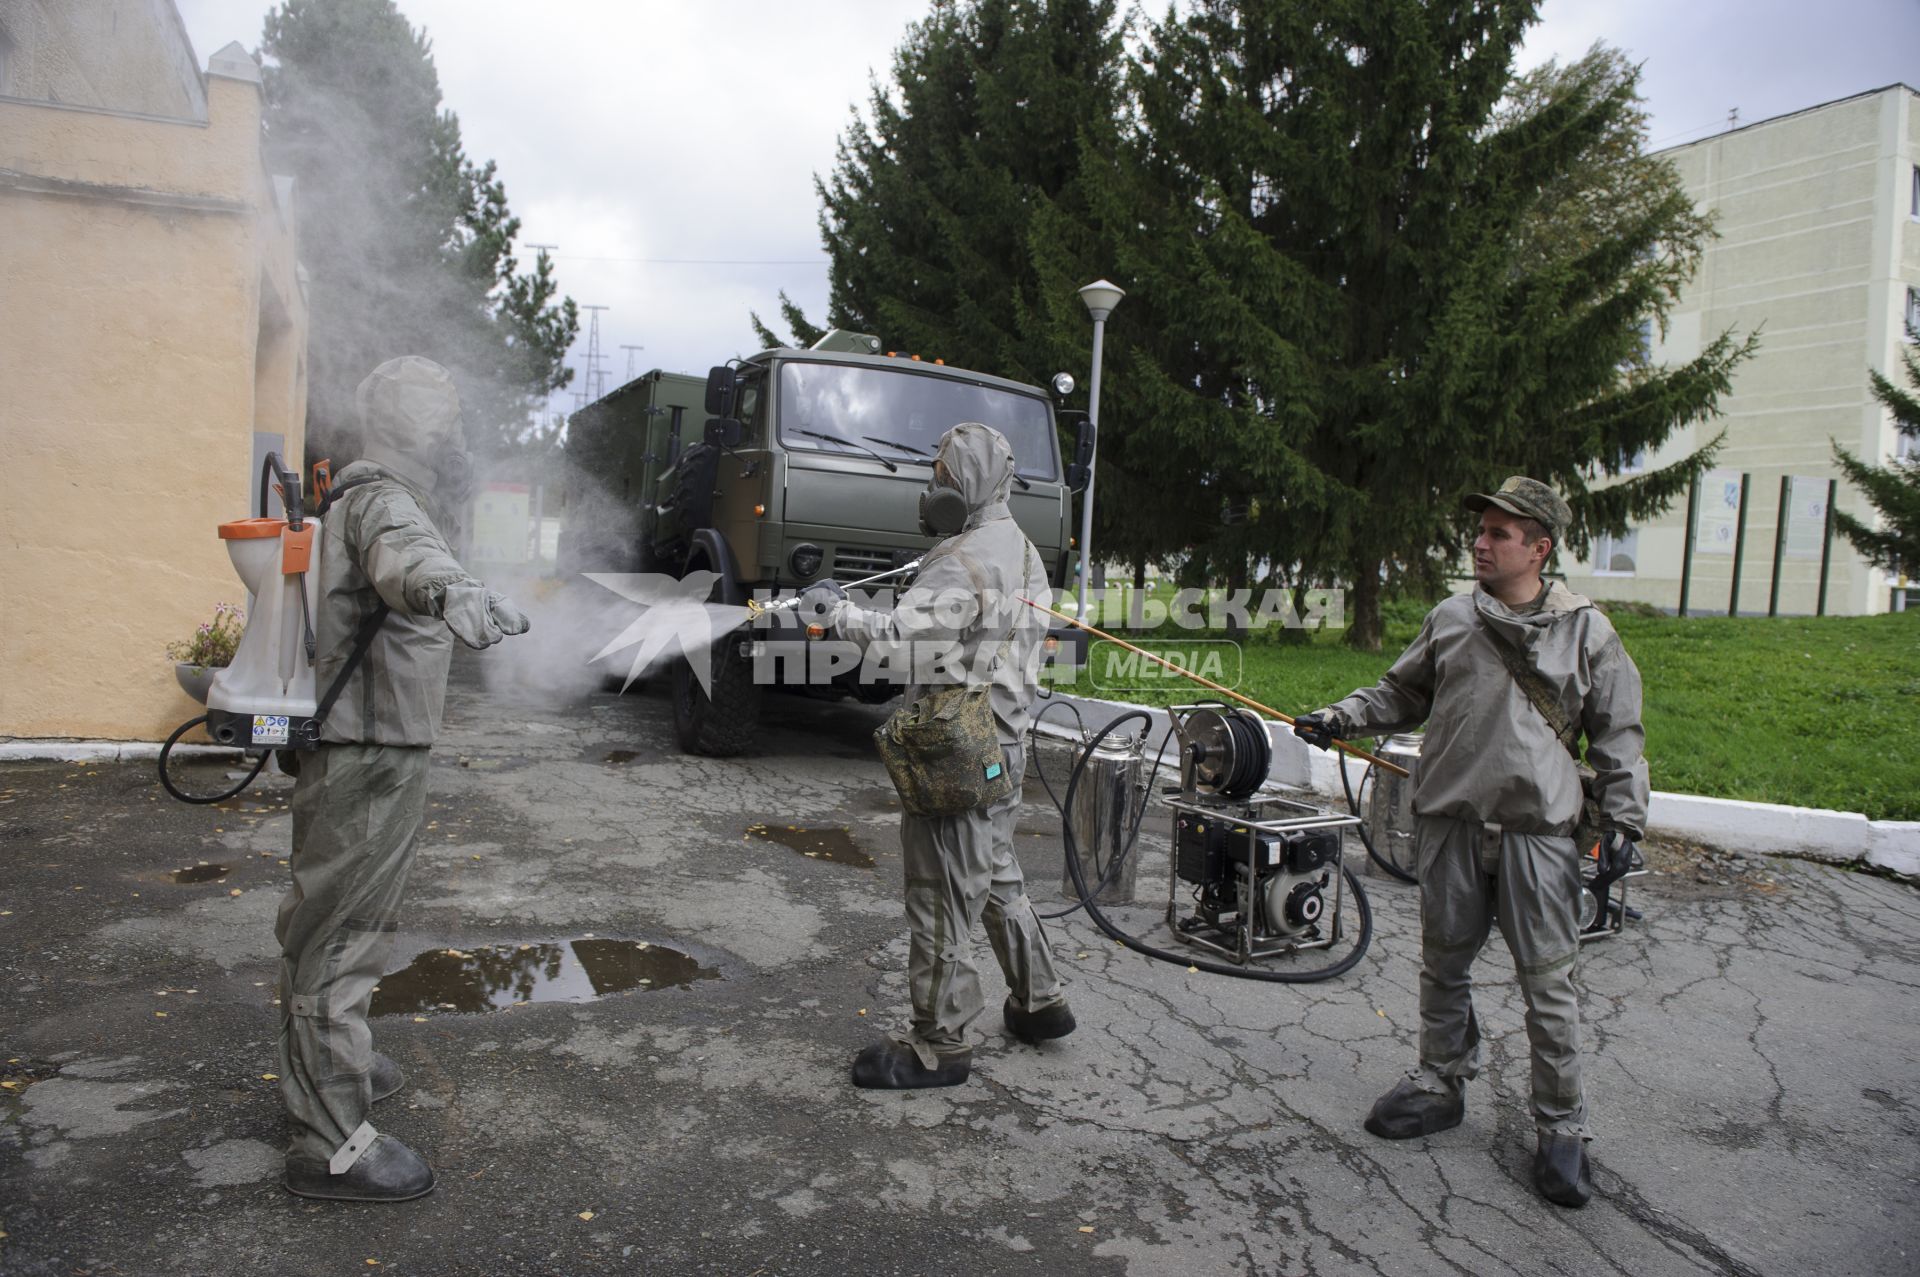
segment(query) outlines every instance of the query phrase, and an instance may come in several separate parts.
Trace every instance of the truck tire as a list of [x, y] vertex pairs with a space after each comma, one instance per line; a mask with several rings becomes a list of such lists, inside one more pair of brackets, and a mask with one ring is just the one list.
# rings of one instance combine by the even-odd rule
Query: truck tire
[[[684, 752], [712, 757], [733, 757], [748, 751], [757, 735], [762, 689], [754, 682], [752, 662], [736, 655], [737, 638], [730, 637], [713, 646], [709, 687], [703, 690], [689, 661], [681, 658], [674, 663], [672, 681], [672, 709], [677, 740]], [[706, 566], [704, 558], [697, 556], [689, 564], [689, 570]]]

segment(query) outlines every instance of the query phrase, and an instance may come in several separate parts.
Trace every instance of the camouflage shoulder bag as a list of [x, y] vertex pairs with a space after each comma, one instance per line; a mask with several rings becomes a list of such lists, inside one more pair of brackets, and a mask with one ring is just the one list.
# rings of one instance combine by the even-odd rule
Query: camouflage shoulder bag
[[1572, 758], [1581, 790], [1581, 807], [1570, 834], [1580, 855], [1590, 854], [1602, 839], [1602, 811], [1597, 795], [1597, 772], [1583, 760], [1579, 743], [1581, 731], [1566, 716], [1547, 682], [1506, 639], [1485, 622], [1476, 609], [1475, 618], [1490, 639], [1517, 685], [1543, 717]]
[[[991, 677], [986, 681], [935, 688], [893, 712], [874, 734], [875, 745], [907, 812], [918, 817], [945, 817], [987, 806], [1012, 792], [1012, 784], [998, 739], [991, 703]], [[990, 672], [1004, 660], [1021, 617], [1016, 615], [998, 649]], [[1033, 549], [1028, 541], [1026, 563], [1031, 564]]]

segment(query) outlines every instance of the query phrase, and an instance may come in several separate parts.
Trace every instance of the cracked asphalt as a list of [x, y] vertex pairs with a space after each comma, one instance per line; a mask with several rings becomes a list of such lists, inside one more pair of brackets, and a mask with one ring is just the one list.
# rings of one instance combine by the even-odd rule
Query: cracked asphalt
[[[760, 754], [725, 762], [679, 756], [657, 691], [574, 700], [488, 695], [463, 658], [434, 760], [433, 803], [392, 967], [424, 951], [616, 936], [682, 950], [721, 978], [488, 1012], [376, 1018], [376, 1039], [411, 1079], [374, 1121], [428, 1154], [441, 1179], [431, 1197], [391, 1208], [306, 1204], [278, 1187], [283, 1123], [275, 1086], [272, 919], [286, 873], [289, 781], [272, 776], [223, 809], [187, 808], [160, 794], [150, 764], [15, 763], [0, 768], [0, 1274], [937, 1274], [1910, 1274], [1920, 1269], [1920, 893], [1903, 883], [1780, 858], [1737, 880], [1679, 867], [1635, 891], [1645, 921], [1581, 956], [1597, 1201], [1581, 1213], [1552, 1208], [1532, 1193], [1522, 1004], [1497, 937], [1476, 971], [1490, 1058], [1459, 1130], [1394, 1145], [1366, 1135], [1361, 1117], [1413, 1056], [1418, 912], [1412, 890], [1368, 875], [1377, 935], [1358, 969], [1328, 984], [1282, 988], [1199, 975], [1120, 950], [1081, 918], [1051, 926], [1080, 1031], [1042, 1049], [1007, 1039], [997, 1010], [1004, 991], [984, 942], [977, 949], [987, 990], [971, 1081], [950, 1091], [874, 1095], [846, 1083], [849, 1057], [903, 1013], [905, 943], [895, 798], [867, 740], [881, 709], [772, 697]], [[1057, 905], [1060, 846], [1054, 812], [1031, 776], [1017, 843], [1037, 901]], [[1116, 916], [1163, 939], [1166, 823], [1149, 815], [1141, 841], [1140, 905]], [[753, 825], [845, 830], [874, 867], [809, 857], [747, 832]], [[228, 867], [220, 878], [180, 885], [167, 874], [203, 861]]]

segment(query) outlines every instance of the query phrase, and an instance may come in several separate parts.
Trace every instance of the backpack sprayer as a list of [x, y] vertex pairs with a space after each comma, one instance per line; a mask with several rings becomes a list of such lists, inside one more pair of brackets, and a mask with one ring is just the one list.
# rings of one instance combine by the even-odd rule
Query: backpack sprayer
[[[159, 778], [167, 793], [184, 802], [211, 805], [239, 794], [257, 777], [273, 750], [306, 750], [318, 747], [323, 719], [362, 658], [387, 610], [379, 607], [359, 634], [349, 660], [323, 698], [317, 696], [315, 668], [318, 566], [322, 549], [319, 517], [306, 513], [299, 475], [286, 467], [277, 453], [268, 452], [263, 462], [259, 488], [259, 516], [224, 522], [217, 527], [236, 571], [252, 597], [245, 628], [231, 664], [213, 673], [206, 699], [206, 713], [181, 724], [168, 738], [159, 754]], [[176, 786], [169, 774], [170, 754], [183, 735], [203, 723], [215, 742], [258, 757], [250, 771], [234, 787], [214, 795], [191, 795]], [[322, 512], [352, 483], [329, 489], [327, 462], [317, 463], [314, 478]], [[285, 518], [268, 516], [269, 486], [280, 493]]]
[[[1171, 707], [1169, 742], [1180, 742], [1180, 785], [1165, 794], [1174, 815], [1166, 924], [1188, 953], [1153, 946], [1122, 930], [1103, 913], [1095, 897], [1120, 875], [1122, 862], [1130, 853], [1147, 805], [1143, 800], [1122, 841], [1111, 808], [1130, 804], [1130, 794], [1096, 795], [1090, 805], [1079, 794], [1093, 761], [1115, 752], [1106, 740], [1130, 720], [1152, 723], [1146, 710], [1126, 711], [1086, 742], [1072, 770], [1061, 806], [1067, 869], [1079, 900], [1057, 917], [1083, 907], [1102, 930], [1124, 946], [1149, 957], [1221, 975], [1280, 983], [1309, 983], [1334, 978], [1357, 964], [1371, 943], [1371, 904], [1361, 883], [1343, 863], [1343, 836], [1350, 827], [1366, 839], [1358, 814], [1340, 815], [1261, 791], [1271, 767], [1272, 741], [1263, 714], [1291, 725], [1292, 718], [1031, 599], [1023, 602], [1243, 704], [1198, 704]], [[1089, 884], [1068, 812], [1099, 811], [1114, 843], [1097, 883]], [[1253, 963], [1313, 949], [1333, 949], [1346, 939], [1341, 905], [1350, 890], [1359, 926], [1346, 955], [1330, 965], [1306, 971], [1257, 969]], [[1143, 736], [1122, 747], [1122, 765], [1098, 768], [1119, 790], [1137, 773]], [[1400, 776], [1406, 769], [1337, 739], [1339, 749]], [[1182, 914], [1181, 885], [1186, 884], [1192, 911]]]

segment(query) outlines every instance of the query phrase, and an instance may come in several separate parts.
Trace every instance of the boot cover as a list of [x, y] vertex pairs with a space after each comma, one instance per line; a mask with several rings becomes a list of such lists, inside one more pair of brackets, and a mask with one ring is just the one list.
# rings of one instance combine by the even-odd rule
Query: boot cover
[[1064, 1037], [1072, 1033], [1077, 1026], [1073, 1015], [1065, 1002], [1060, 1002], [1032, 1011], [1018, 1010], [1010, 997], [1003, 1006], [1003, 1017], [1006, 1028], [1016, 1038], [1030, 1044]]
[[970, 1052], [939, 1056], [937, 1067], [930, 1069], [923, 1064], [914, 1050], [904, 1044], [888, 1041], [873, 1044], [861, 1052], [852, 1063], [851, 1077], [855, 1086], [868, 1089], [918, 1089], [958, 1085], [968, 1080], [971, 1064]]
[[1464, 1090], [1456, 1086], [1450, 1094], [1436, 1094], [1423, 1088], [1412, 1076], [1403, 1078], [1387, 1093], [1375, 1102], [1364, 1124], [1366, 1130], [1377, 1137], [1396, 1140], [1414, 1138], [1450, 1129], [1459, 1125], [1464, 1117]]
[[377, 1103], [395, 1094], [405, 1085], [406, 1077], [403, 1071], [393, 1059], [375, 1051], [370, 1077], [372, 1102]]
[[1539, 1135], [1533, 1170], [1534, 1183], [1541, 1195], [1551, 1202], [1568, 1208], [1580, 1208], [1587, 1204], [1593, 1193], [1584, 1139], [1578, 1135], [1543, 1130]]
[[390, 1135], [380, 1134], [361, 1156], [341, 1174], [331, 1174], [326, 1162], [288, 1156], [283, 1186], [294, 1195], [312, 1199], [371, 1202], [400, 1202], [424, 1196], [436, 1186], [432, 1168], [409, 1147]]

